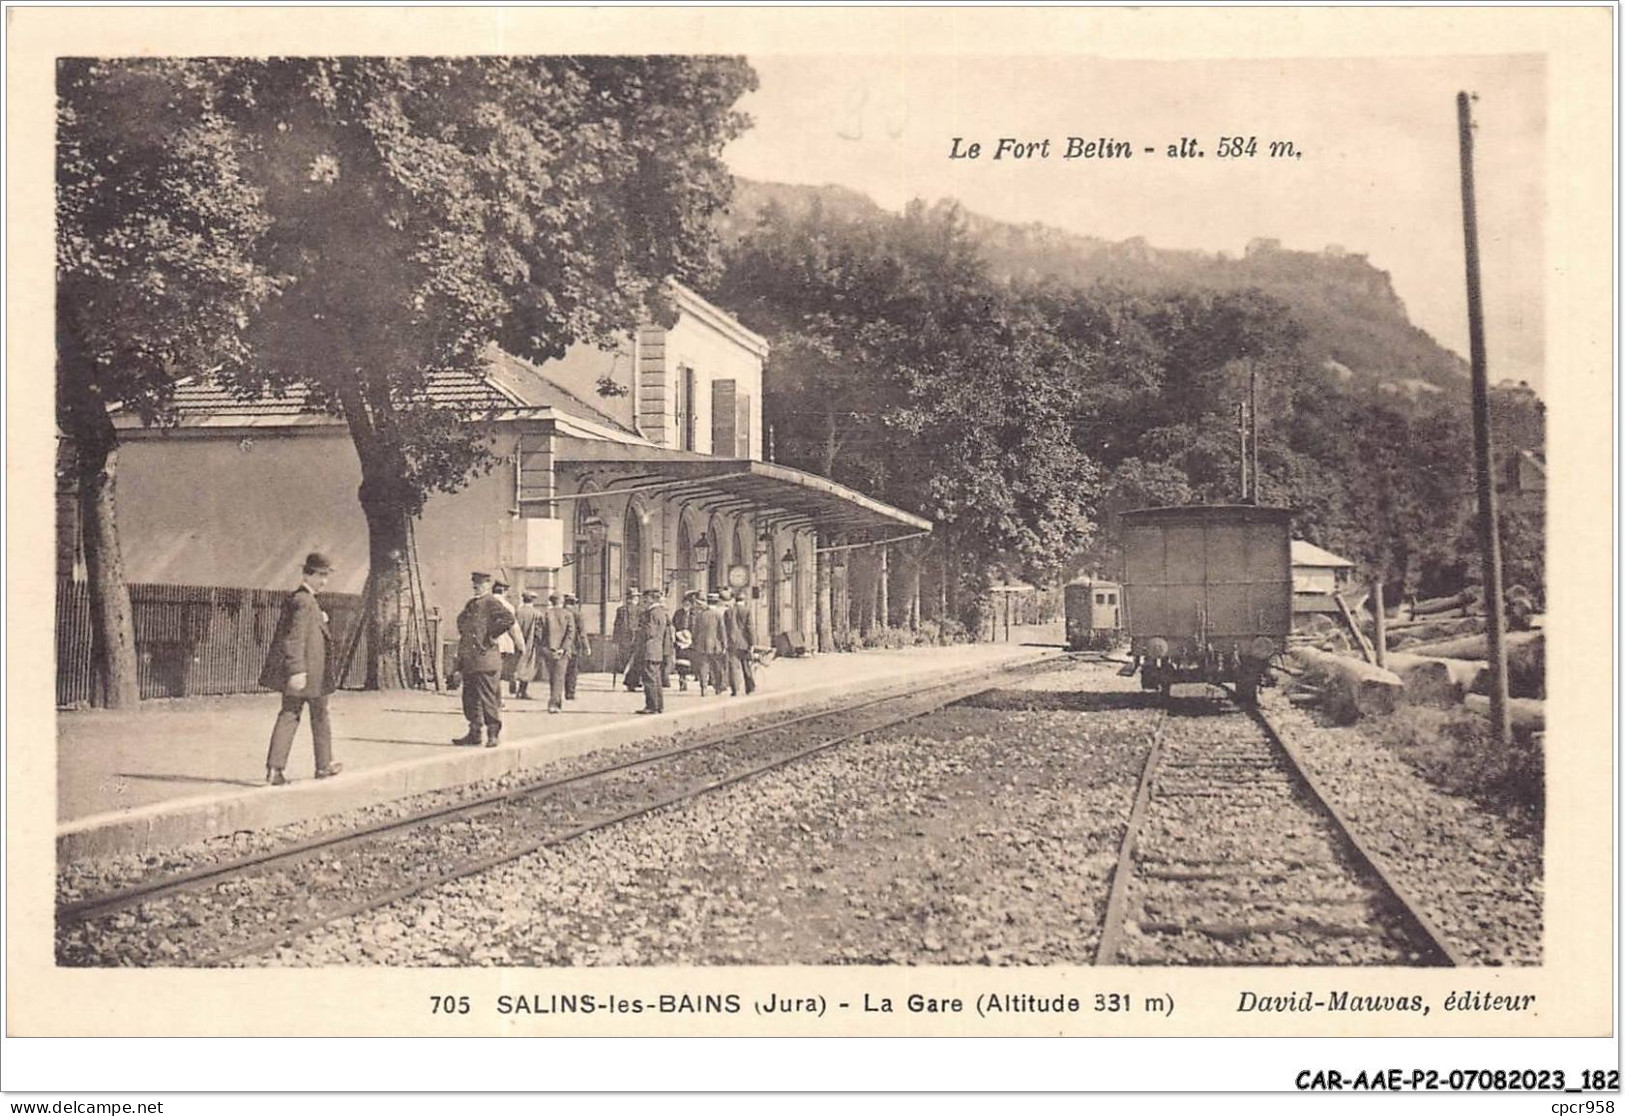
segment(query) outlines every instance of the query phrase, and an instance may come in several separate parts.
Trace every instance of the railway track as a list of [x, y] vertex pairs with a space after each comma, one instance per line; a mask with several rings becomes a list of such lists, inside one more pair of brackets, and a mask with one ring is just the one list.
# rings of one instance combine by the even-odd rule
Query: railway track
[[1262, 713], [1211, 699], [1176, 698], [1159, 718], [1119, 854], [1097, 954], [1097, 964], [1340, 964], [1448, 966], [1462, 963], [1416, 905], [1352, 831]]
[[62, 965], [156, 964], [213, 967], [267, 952], [340, 919], [356, 916], [580, 837], [761, 775], [863, 736], [906, 722], [1019, 677], [1053, 669], [1068, 660], [1059, 658], [1021, 667], [714, 734], [687, 743], [558, 778], [536, 781], [488, 796], [334, 833], [57, 906], [57, 960]]

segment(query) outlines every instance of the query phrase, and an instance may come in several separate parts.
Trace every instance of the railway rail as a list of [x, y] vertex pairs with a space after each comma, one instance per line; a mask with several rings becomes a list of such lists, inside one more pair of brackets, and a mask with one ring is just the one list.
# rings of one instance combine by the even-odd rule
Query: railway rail
[[152, 880], [117, 891], [59, 904], [57, 911], [57, 960], [64, 965], [179, 964], [212, 967], [265, 952], [326, 926], [595, 832], [747, 780], [856, 739], [915, 719], [1016, 678], [1053, 669], [1068, 660], [1060, 656], [1033, 664], [713, 734], [687, 743], [561, 777], [539, 780], [469, 801], [441, 806]]
[[1452, 966], [1464, 963], [1407, 893], [1355, 833], [1262, 712], [1205, 699], [1173, 698], [1152, 729], [1152, 741], [1119, 852], [1095, 963], [1100, 964], [1368, 964]]

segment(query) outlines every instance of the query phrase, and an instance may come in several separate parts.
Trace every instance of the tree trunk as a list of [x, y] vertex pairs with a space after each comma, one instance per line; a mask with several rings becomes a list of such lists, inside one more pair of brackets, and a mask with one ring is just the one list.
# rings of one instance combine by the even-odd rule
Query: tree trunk
[[890, 599], [890, 574], [889, 551], [886, 546], [877, 547], [879, 565], [877, 583], [877, 614], [881, 628], [891, 628]]
[[1401, 652], [1388, 652], [1385, 667], [1400, 677], [1405, 687], [1406, 700], [1414, 704], [1456, 704], [1475, 687], [1488, 665], [1482, 661], [1432, 657]]
[[878, 625], [877, 604], [878, 599], [879, 561], [875, 548], [866, 548], [853, 553], [861, 555], [861, 578], [858, 583], [857, 606], [859, 629], [865, 639], [871, 636]]
[[921, 625], [921, 563], [917, 558], [909, 564], [908, 577], [908, 624], [911, 632], [917, 635]]
[[109, 708], [133, 708], [140, 700], [131, 602], [124, 576], [115, 515], [115, 489], [117, 454], [116, 430], [97, 399], [91, 398], [73, 414], [79, 511], [91, 614], [92, 654], [95, 681], [91, 703]]
[[854, 565], [851, 556], [852, 552], [847, 550], [847, 561], [834, 573], [832, 593], [834, 600], [833, 612], [837, 645], [842, 650], [851, 650], [851, 583]]
[[1323, 689], [1323, 706], [1341, 722], [1350, 723], [1366, 715], [1385, 715], [1393, 712], [1403, 691], [1403, 683], [1396, 674], [1358, 659], [1336, 655], [1303, 646], [1290, 652], [1289, 658], [1301, 668], [1309, 679]]
[[368, 690], [404, 689], [406, 682], [401, 653], [405, 561], [407, 550], [406, 535], [407, 513], [395, 485], [371, 483], [364, 478], [359, 495], [368, 526], [370, 575], [373, 580], [372, 606], [364, 618], [367, 655], [364, 686]]
[[[1514, 736], [1522, 740], [1527, 740], [1534, 734], [1544, 732], [1544, 700], [1524, 698], [1509, 698], [1507, 703], [1508, 715]], [[1488, 718], [1490, 710], [1490, 699], [1485, 695], [1469, 694], [1464, 699], [1465, 708]]]
[[[819, 652], [830, 652], [834, 647], [831, 617], [832, 611], [830, 553], [815, 553], [816, 644]], [[815, 547], [827, 541], [820, 537]]]

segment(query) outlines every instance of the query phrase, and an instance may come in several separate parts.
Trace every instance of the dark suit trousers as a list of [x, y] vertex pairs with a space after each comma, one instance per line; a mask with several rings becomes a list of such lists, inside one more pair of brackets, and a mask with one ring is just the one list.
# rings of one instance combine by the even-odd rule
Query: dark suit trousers
[[462, 692], [462, 705], [465, 718], [471, 726], [483, 724], [499, 732], [501, 728], [501, 685], [499, 671], [484, 672], [464, 672]]
[[566, 665], [564, 677], [564, 694], [565, 700], [574, 700], [576, 696], [580, 656], [573, 654], [566, 657]]
[[541, 654], [550, 685], [549, 708], [561, 708], [566, 695], [570, 657], [563, 655], [556, 656], [544, 649]]
[[661, 663], [651, 660], [643, 660], [640, 671], [645, 699], [645, 708], [652, 712], [664, 712]]
[[723, 656], [719, 654], [692, 654], [695, 673], [700, 685], [700, 692], [703, 697], [707, 688], [718, 693], [722, 687], [725, 670], [723, 663]]
[[748, 650], [743, 652], [730, 651], [728, 655], [728, 664], [729, 686], [731, 694], [738, 696], [742, 687], [746, 694], [754, 693], [755, 684], [751, 654]]
[[318, 770], [328, 767], [332, 761], [331, 729], [327, 695], [309, 696], [284, 694], [271, 737], [267, 760], [267, 767], [282, 770], [287, 764], [304, 705], [308, 702], [311, 712], [311, 724], [314, 747], [315, 765]]

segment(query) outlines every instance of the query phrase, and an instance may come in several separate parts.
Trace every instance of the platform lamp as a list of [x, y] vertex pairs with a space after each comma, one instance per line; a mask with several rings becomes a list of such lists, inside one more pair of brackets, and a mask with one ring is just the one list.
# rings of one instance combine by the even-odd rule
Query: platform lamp
[[[690, 571], [696, 574], [705, 575], [708, 570], [711, 556], [711, 545], [707, 533], [701, 533], [698, 539], [692, 544], [691, 551], [692, 557], [695, 564]], [[702, 578], [701, 588], [706, 590], [710, 587], [708, 578]]]
[[787, 547], [779, 562], [781, 580], [792, 580], [798, 563], [797, 558], [792, 548]]

